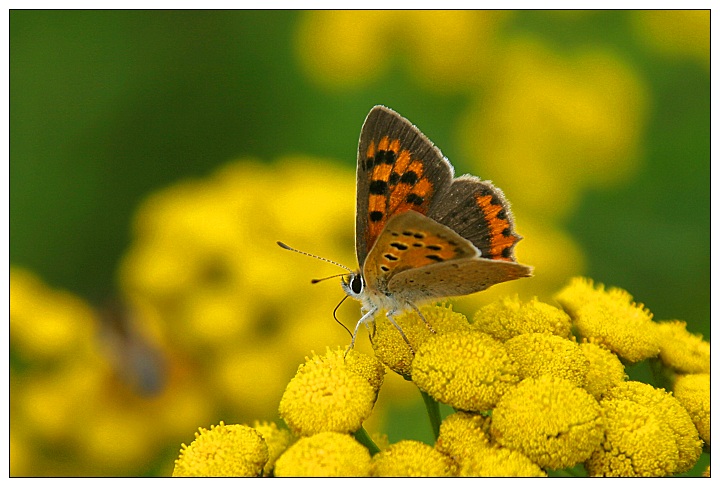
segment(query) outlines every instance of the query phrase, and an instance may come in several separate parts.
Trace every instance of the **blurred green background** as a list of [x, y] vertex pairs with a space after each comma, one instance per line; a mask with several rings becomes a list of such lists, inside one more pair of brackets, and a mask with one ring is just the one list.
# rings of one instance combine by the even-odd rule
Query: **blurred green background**
[[[274, 239], [292, 238], [268, 222], [265, 211], [290, 192], [306, 196], [294, 206], [312, 205], [317, 167], [304, 182], [284, 172], [283, 157], [305, 157], [341, 170], [345, 218], [338, 242], [351, 245], [355, 153], [362, 120], [373, 105], [384, 103], [407, 117], [433, 140], [461, 173], [470, 172], [497, 182], [513, 203], [519, 232], [526, 236], [517, 249], [522, 262], [536, 266], [538, 288], [511, 288], [523, 295], [551, 296], [575, 272], [611, 286], [624, 288], [653, 312], [656, 320], [686, 320], [690, 331], [710, 337], [710, 125], [709, 12], [562, 11], [474, 12], [131, 11], [66, 11], [10, 11], [10, 264], [30, 271], [51, 288], [65, 290], [98, 307], [110, 296], [136, 293], [137, 289], [118, 276], [121, 262], [151, 228], [132, 229], [142, 203], [149, 197], [189, 178], [204, 179], [231, 161], [256, 161], [264, 183], [247, 176], [237, 190], [252, 192], [255, 210], [237, 216], [247, 228], [270, 224], [264, 244], [247, 248], [242, 259], [275, 259]], [[91, 469], [72, 450], [57, 464], [38, 469], [34, 451], [59, 451], [72, 442], [65, 436], [48, 446], [31, 434], [15, 436], [16, 475], [167, 475], [180, 441], [191, 442], [194, 427], [255, 418], [218, 405], [218, 411], [192, 416], [185, 434], [170, 434], [144, 455], [145, 461]], [[272, 283], [296, 293], [305, 292], [306, 281], [333, 271], [303, 260], [303, 274], [289, 273], [281, 262]], [[386, 431], [392, 441], [403, 436], [392, 428], [424, 421], [415, 418], [419, 397], [389, 407]], [[291, 243], [311, 252], [334, 251], [317, 241], [317, 225], [308, 223]], [[13, 354], [13, 396], [18, 397], [35, 376], [22, 376], [33, 360]], [[325, 303], [316, 311], [321, 327], [335, 327]], [[329, 284], [318, 291], [338, 301], [341, 293]], [[345, 255], [322, 255], [352, 265], [351, 247]], [[287, 377], [302, 357], [293, 358]], [[346, 321], [357, 318], [353, 307]]]

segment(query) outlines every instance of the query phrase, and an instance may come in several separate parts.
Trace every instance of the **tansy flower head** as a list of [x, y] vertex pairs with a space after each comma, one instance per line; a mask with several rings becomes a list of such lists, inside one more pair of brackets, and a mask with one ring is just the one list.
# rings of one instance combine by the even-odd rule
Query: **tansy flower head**
[[695, 335], [687, 331], [685, 322], [677, 321], [665, 321], [657, 324], [660, 340], [660, 352], [659, 356], [663, 363], [681, 373], [689, 374], [698, 373], [710, 373], [710, 343], [703, 340], [702, 335]]
[[329, 351], [322, 357], [314, 356], [300, 366], [297, 373], [287, 386], [280, 402], [279, 411], [281, 416], [295, 434], [305, 436], [327, 431], [348, 433], [357, 431], [370, 414], [377, 397], [377, 388], [382, 381], [382, 365], [376, 366], [370, 365], [374, 359], [354, 351], [349, 352], [347, 362], [341, 350]]
[[439, 437], [436, 442], [435, 447], [437, 450], [448, 455], [453, 458], [456, 462], [461, 464], [464, 458], [469, 457], [471, 453], [483, 449], [491, 447], [487, 432], [489, 428], [490, 418], [482, 415], [469, 413], [460, 411], [445, 418], [440, 427]]
[[272, 473], [274, 466], [276, 460], [288, 447], [295, 439], [288, 429], [280, 429], [275, 423], [265, 422], [260, 422], [256, 421], [253, 426], [256, 431], [261, 435], [267, 445], [269, 458], [263, 470], [263, 475], [268, 476]]
[[467, 458], [463, 459], [460, 465], [459, 476], [466, 477], [545, 477], [548, 475], [539, 466], [517, 451], [501, 447], [494, 447], [471, 452]]
[[603, 421], [598, 403], [590, 394], [565, 379], [548, 376], [524, 380], [502, 397], [493, 413], [491, 432], [493, 436], [500, 445], [520, 452], [543, 468], [559, 469], [570, 467], [587, 459], [599, 445], [603, 434]]
[[378, 477], [446, 477], [454, 475], [457, 467], [451, 458], [426, 444], [418, 441], [410, 440], [403, 440], [390, 446], [373, 457], [372, 462], [372, 475]]
[[413, 350], [417, 350], [424, 341], [433, 336], [457, 330], [469, 330], [470, 326], [466, 317], [462, 314], [452, 311], [451, 305], [429, 305], [419, 308], [427, 323], [422, 320], [418, 313], [412, 310], [394, 318], [405, 334], [413, 349], [409, 347], [393, 324], [384, 316], [376, 319], [372, 342], [377, 358], [392, 370], [410, 380], [412, 373]]
[[650, 477], [671, 475], [676, 469], [678, 460], [678, 451], [670, 427], [650, 408], [629, 400], [619, 399], [604, 399], [600, 402], [606, 422], [605, 434], [600, 448], [594, 451], [584, 465], [589, 475], [594, 476], [619, 477]]
[[653, 414], [657, 416], [658, 420], [668, 426], [675, 442], [678, 455], [677, 464], [671, 473], [682, 473], [690, 469], [697, 461], [701, 453], [701, 442], [698, 437], [698, 433], [688, 413], [682, 406], [675, 397], [661, 389], [657, 389], [648, 384], [628, 380], [608, 390], [603, 399], [608, 401], [617, 400], [628, 400], [645, 407]]
[[247, 477], [260, 476], [268, 459], [268, 449], [261, 435], [251, 427], [243, 425], [226, 425], [222, 422], [217, 426], [212, 426], [210, 430], [199, 428], [200, 433], [195, 434], [196, 438], [188, 447], [183, 443], [179, 458], [175, 462], [175, 466], [172, 476], [177, 477]]
[[710, 444], [710, 374], [691, 374], [686, 375], [677, 376], [674, 383], [673, 390], [675, 397], [688, 412], [699, 433], [700, 436], [706, 444]]
[[617, 356], [603, 347], [594, 343], [584, 342], [579, 345], [580, 349], [588, 360], [589, 365], [585, 380], [584, 388], [589, 392], [598, 400], [609, 388], [622, 382], [626, 377], [624, 366]]
[[633, 303], [632, 296], [622, 289], [614, 288], [604, 291], [602, 284], [596, 288], [591, 280], [582, 278], [575, 278], [554, 297], [572, 317], [580, 335], [589, 341], [601, 344], [628, 361], [632, 363], [658, 355], [659, 349], [659, 335], [652, 321], [652, 314], [641, 305]]
[[511, 359], [518, 364], [518, 373], [521, 379], [532, 377], [538, 377], [545, 374], [567, 379], [575, 385], [580, 387], [584, 385], [589, 366], [588, 360], [575, 342], [547, 333], [525, 333], [508, 340], [504, 345]]
[[484, 411], [492, 408], [501, 397], [519, 380], [516, 366], [509, 357], [502, 343], [483, 333], [466, 331], [434, 336], [425, 341], [418, 350], [413, 365], [413, 380], [417, 386], [438, 401], [464, 411]]
[[535, 298], [527, 303], [522, 303], [517, 296], [507, 297], [485, 306], [476, 312], [473, 324], [478, 330], [488, 334], [503, 342], [517, 335], [528, 333], [549, 333], [566, 338], [570, 336], [572, 326], [570, 317], [560, 309], [539, 301]]
[[370, 475], [371, 458], [368, 450], [349, 435], [333, 432], [325, 432], [300, 439], [286, 450], [276, 461], [274, 473], [276, 477], [361, 477]]

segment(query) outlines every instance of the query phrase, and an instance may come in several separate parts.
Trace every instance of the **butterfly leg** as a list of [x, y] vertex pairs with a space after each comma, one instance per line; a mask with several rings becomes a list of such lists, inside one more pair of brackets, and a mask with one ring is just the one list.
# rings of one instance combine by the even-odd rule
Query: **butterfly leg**
[[409, 301], [407, 303], [420, 317], [423, 321], [430, 332], [435, 333], [437, 332], [432, 328], [432, 327], [429, 322], [424, 316], [421, 312], [419, 308], [413, 303]]
[[394, 315], [400, 314], [400, 310], [396, 309], [395, 310], [391, 310], [386, 313], [386, 316], [388, 319], [394, 326], [398, 331], [410, 349], [413, 355], [416, 354], [414, 350], [408, 339], [400, 326], [396, 322], [394, 319]]
[[353, 349], [359, 329], [360, 325], [364, 323], [369, 332], [369, 327], [367, 323], [374, 317], [378, 310], [378, 307], [373, 307], [363, 315], [357, 323], [355, 327], [352, 336], [351, 343], [346, 351], [345, 356], [349, 351], [349, 350]]

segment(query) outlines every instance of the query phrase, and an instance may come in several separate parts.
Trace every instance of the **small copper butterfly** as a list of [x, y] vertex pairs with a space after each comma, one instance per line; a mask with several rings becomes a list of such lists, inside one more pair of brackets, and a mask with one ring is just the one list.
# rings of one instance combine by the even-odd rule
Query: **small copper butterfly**
[[404, 333], [393, 317], [408, 309], [414, 309], [427, 324], [416, 304], [448, 297], [466, 295], [481, 291], [495, 284], [532, 275], [532, 268], [518, 263], [514, 255], [514, 247], [522, 237], [515, 232], [510, 207], [501, 190], [490, 183], [468, 174], [454, 179], [454, 168], [437, 147], [413, 124], [390, 108], [378, 105], [367, 116], [361, 131], [357, 158], [356, 205], [356, 252], [359, 270], [342, 277], [342, 286], [347, 295], [361, 302], [363, 313], [354, 330], [350, 347], [353, 347], [360, 325], [370, 323], [382, 309], [409, 345]]

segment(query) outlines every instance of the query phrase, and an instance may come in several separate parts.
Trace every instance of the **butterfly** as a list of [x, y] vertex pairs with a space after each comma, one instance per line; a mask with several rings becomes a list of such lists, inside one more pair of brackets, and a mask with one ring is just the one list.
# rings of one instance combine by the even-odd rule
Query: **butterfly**
[[[514, 247], [523, 238], [516, 233], [509, 203], [500, 189], [472, 175], [454, 176], [454, 168], [437, 147], [413, 124], [396, 112], [379, 104], [369, 112], [361, 130], [357, 158], [355, 245], [359, 269], [342, 277], [341, 285], [347, 295], [361, 302], [362, 314], [354, 329], [350, 349], [354, 346], [359, 327], [374, 320], [381, 309], [411, 348], [409, 341], [393, 317], [409, 309], [414, 310], [429, 325], [418, 308], [420, 303], [479, 292], [499, 283], [532, 276], [532, 268], [516, 262]], [[295, 250], [279, 242], [283, 248]]]
[[360, 325], [372, 321], [380, 310], [386, 310], [386, 316], [407, 341], [402, 330], [392, 317], [408, 309], [413, 309], [421, 315], [416, 304], [438, 299], [475, 293], [499, 283], [533, 275], [532, 268], [515, 262], [514, 247], [522, 237], [515, 232], [513, 218], [508, 202], [500, 189], [474, 176], [466, 175], [454, 178], [454, 168], [437, 147], [414, 125], [395, 111], [383, 106], [375, 106], [367, 116], [361, 132], [357, 157], [356, 248], [359, 269], [342, 280], [342, 286], [347, 295], [361, 301], [363, 314], [353, 331], [352, 348]]

